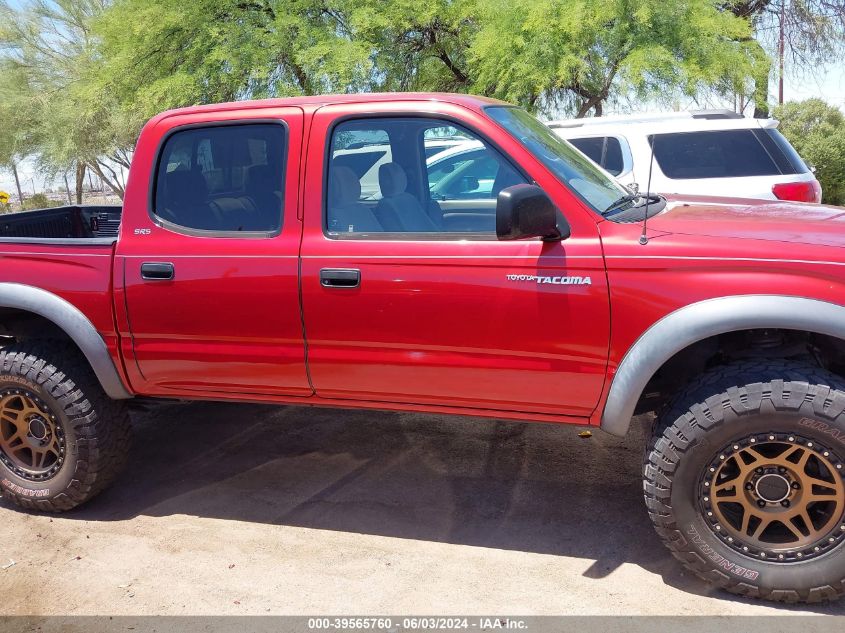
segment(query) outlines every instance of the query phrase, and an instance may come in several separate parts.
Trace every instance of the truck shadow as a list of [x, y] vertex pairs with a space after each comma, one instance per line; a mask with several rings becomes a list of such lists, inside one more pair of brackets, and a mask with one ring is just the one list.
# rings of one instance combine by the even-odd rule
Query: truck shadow
[[[71, 519], [105, 521], [176, 514], [330, 530], [575, 557], [593, 561], [584, 576], [601, 580], [626, 562], [661, 575], [667, 584], [694, 594], [713, 594], [722, 600], [744, 600], [713, 590], [682, 569], [657, 539], [642, 502], [640, 472], [646, 420], [631, 426], [634, 430], [624, 441], [598, 432], [590, 440], [577, 437], [580, 428], [431, 415], [207, 403], [165, 405], [133, 416], [136, 443], [126, 472], [112, 488], [87, 505], [65, 516]], [[816, 607], [782, 607], [795, 610], [845, 614], [845, 604]]]

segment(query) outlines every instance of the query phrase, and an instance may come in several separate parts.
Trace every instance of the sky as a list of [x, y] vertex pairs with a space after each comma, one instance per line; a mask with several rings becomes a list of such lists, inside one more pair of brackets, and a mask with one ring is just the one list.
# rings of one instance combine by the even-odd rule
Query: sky
[[[826, 68], [821, 68], [811, 76], [792, 77], [787, 70], [784, 88], [784, 97], [786, 101], [801, 100], [818, 97], [845, 111], [845, 64], [833, 64]], [[25, 195], [33, 193], [33, 186], [37, 192], [46, 189], [44, 177], [36, 172], [32, 163], [28, 161], [19, 166], [21, 185]], [[3, 170], [0, 174], [0, 191], [4, 191], [16, 196], [14, 181], [10, 172]], [[680, 104], [682, 108], [699, 109], [702, 105], [691, 102]], [[771, 91], [777, 91], [777, 82], [773, 81], [770, 86]], [[731, 107], [730, 104], [709, 104], [714, 106]], [[613, 108], [608, 108], [604, 114], [614, 114]], [[56, 187], [56, 183], [48, 183], [48, 186]]]

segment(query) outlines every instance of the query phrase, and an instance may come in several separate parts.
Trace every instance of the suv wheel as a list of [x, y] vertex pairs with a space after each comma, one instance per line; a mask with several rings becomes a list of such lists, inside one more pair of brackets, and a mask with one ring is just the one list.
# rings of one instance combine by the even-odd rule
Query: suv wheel
[[705, 374], [679, 394], [657, 420], [654, 437], [644, 463], [645, 498], [652, 521], [667, 547], [685, 566], [704, 579], [731, 592], [785, 602], [813, 602], [834, 599], [845, 594], [845, 385], [841, 378], [812, 365], [782, 361], [760, 361], [722, 367]]
[[104, 489], [118, 474], [128, 453], [130, 430], [128, 412], [125, 404], [108, 398], [101, 388], [87, 362], [76, 350], [62, 345], [39, 344], [6, 347], [0, 351], [0, 488], [4, 497], [24, 508], [56, 512], [68, 510], [86, 501]]

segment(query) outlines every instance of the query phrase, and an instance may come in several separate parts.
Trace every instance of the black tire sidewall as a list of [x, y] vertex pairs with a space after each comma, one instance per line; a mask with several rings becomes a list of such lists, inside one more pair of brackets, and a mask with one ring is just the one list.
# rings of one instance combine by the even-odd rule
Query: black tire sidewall
[[[727, 546], [714, 534], [702, 514], [703, 474], [720, 450], [734, 442], [753, 434], [778, 433], [794, 433], [815, 441], [835, 451], [840, 458], [845, 458], [845, 422], [842, 418], [830, 419], [816, 412], [784, 411], [762, 413], [757, 411], [740, 414], [727, 410], [722, 423], [709, 430], [690, 447], [679, 461], [672, 479], [671, 502], [678, 528], [698, 556], [711, 563], [714, 570], [736, 581], [768, 590], [777, 590], [805, 592], [823, 585], [842, 581], [845, 576], [845, 543], [841, 543], [829, 553], [800, 562], [790, 563], [769, 562], [747, 556]], [[803, 425], [801, 420], [811, 420], [839, 433], [839, 439], [812, 426]]]
[[73, 484], [79, 457], [79, 438], [72, 420], [65, 412], [60, 402], [47, 391], [44, 386], [22, 376], [5, 374], [0, 376], [0, 390], [14, 388], [31, 391], [45, 403], [62, 428], [65, 444], [64, 462], [57, 473], [49, 479], [42, 481], [33, 481], [20, 477], [0, 462], [0, 487], [20, 497], [34, 501], [52, 499], [66, 491]]

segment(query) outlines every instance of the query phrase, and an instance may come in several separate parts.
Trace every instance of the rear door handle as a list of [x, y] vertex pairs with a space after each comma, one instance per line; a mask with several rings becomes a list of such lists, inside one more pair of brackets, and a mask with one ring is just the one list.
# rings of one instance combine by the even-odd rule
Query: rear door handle
[[360, 270], [356, 269], [322, 269], [320, 272], [320, 282], [323, 287], [338, 288], [357, 288], [360, 284]]
[[141, 264], [141, 275], [142, 279], [156, 281], [173, 280], [175, 271], [173, 264], [168, 262], [146, 262]]

